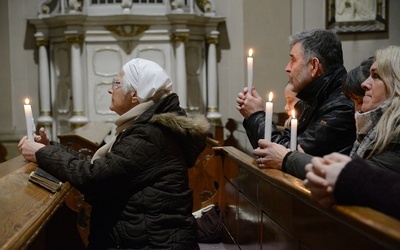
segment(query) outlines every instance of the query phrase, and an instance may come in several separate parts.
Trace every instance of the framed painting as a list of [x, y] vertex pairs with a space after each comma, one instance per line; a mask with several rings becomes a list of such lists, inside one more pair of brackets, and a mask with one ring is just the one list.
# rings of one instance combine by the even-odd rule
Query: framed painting
[[379, 32], [387, 32], [388, 6], [388, 0], [326, 0], [326, 29], [334, 30], [339, 33], [356, 33]]

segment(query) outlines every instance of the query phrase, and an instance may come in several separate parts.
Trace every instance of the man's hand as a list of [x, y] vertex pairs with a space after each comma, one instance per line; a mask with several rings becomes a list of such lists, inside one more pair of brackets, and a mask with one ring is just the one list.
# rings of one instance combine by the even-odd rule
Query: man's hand
[[253, 151], [253, 155], [259, 157], [256, 161], [261, 168], [264, 167], [272, 168], [281, 170], [282, 168], [282, 163], [283, 159], [285, 156], [290, 150], [279, 144], [270, 142], [264, 139], [261, 139], [258, 141], [259, 147]]
[[244, 88], [243, 92], [240, 92], [237, 97], [236, 102], [237, 100], [237, 107], [236, 105], [237, 110], [241, 113], [244, 118], [247, 118], [252, 114], [258, 111], [264, 110], [263, 102], [261, 97], [259, 95], [254, 86], [253, 85], [250, 92], [249, 93], [247, 87]]

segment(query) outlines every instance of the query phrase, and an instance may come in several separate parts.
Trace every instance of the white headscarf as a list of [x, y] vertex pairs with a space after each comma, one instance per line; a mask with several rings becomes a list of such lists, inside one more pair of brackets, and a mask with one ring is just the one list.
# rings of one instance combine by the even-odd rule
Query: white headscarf
[[159, 65], [155, 62], [140, 58], [135, 58], [130, 61], [123, 66], [123, 68], [128, 85], [129, 84], [135, 89], [140, 102], [144, 102], [151, 98], [158, 92], [163, 91], [167, 94], [171, 92], [172, 86], [172, 82], [165, 70]]

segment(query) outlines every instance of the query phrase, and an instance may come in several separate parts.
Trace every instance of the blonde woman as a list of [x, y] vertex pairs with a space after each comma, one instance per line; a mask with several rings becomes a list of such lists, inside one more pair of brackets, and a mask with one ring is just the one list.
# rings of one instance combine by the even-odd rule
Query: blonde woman
[[399, 210], [400, 205], [397, 198], [399, 194], [400, 152], [400, 46], [390, 46], [376, 52], [376, 59], [370, 70], [370, 76], [362, 85], [366, 92], [363, 100], [362, 109], [356, 114], [357, 126], [357, 140], [352, 150], [351, 157], [336, 153], [320, 157], [314, 157], [306, 167], [306, 175], [305, 186], [310, 189], [313, 198], [323, 205], [328, 206], [335, 202], [341, 204], [369, 206], [394, 216], [400, 218]]
[[390, 46], [376, 51], [376, 59], [370, 70], [370, 76], [367, 80], [363, 82], [362, 86], [366, 92], [363, 101], [361, 111], [356, 112], [357, 138], [352, 150], [350, 156], [364, 158], [371, 164], [389, 170], [400, 172], [400, 166], [398, 163], [400, 160], [400, 66], [400, 46]]

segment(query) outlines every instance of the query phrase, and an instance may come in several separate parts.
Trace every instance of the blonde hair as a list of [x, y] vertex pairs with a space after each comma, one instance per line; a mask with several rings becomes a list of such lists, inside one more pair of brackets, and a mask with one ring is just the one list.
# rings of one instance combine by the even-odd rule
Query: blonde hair
[[375, 58], [377, 63], [377, 71], [382, 80], [385, 84], [389, 97], [383, 104], [384, 107], [383, 114], [377, 125], [377, 133], [373, 143], [374, 143], [374, 147], [368, 158], [372, 155], [381, 153], [387, 148], [392, 141], [397, 139], [400, 135], [400, 62], [400, 46], [390, 46], [384, 49], [377, 50]]

